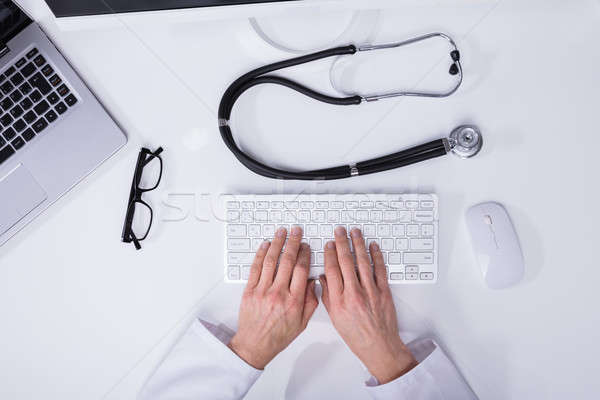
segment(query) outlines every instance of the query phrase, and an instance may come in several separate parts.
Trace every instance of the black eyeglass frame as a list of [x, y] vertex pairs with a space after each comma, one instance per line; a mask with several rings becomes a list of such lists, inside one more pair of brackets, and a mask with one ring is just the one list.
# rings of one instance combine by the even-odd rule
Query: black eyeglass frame
[[[136, 250], [140, 250], [141, 246], [140, 242], [146, 239], [152, 226], [153, 218], [153, 210], [142, 198], [143, 194], [154, 190], [158, 187], [162, 179], [163, 167], [163, 161], [160, 155], [164, 149], [160, 146], [155, 152], [143, 147], [140, 151], [137, 161], [131, 186], [122, 234], [122, 242], [127, 243], [133, 242]], [[135, 212], [136, 204], [140, 204], [146, 207], [150, 212], [150, 221], [147, 229], [145, 233], [142, 237], [138, 238], [133, 231], [132, 226]], [[139, 188], [144, 168], [156, 158], [159, 160], [160, 166], [159, 176], [155, 185], [150, 188]]]

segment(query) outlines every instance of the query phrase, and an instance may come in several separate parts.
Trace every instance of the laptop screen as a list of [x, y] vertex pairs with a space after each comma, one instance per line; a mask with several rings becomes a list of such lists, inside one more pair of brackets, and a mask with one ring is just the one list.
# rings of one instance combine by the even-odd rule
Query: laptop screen
[[46, 0], [51, 9], [57, 17], [89, 15], [141, 11], [149, 11], [169, 9], [232, 5], [287, 1], [295, 1], [293, 0]]
[[31, 22], [29, 18], [10, 0], [0, 0], [0, 40], [3, 44], [6, 43], [22, 30], [24, 26], [25, 26]]

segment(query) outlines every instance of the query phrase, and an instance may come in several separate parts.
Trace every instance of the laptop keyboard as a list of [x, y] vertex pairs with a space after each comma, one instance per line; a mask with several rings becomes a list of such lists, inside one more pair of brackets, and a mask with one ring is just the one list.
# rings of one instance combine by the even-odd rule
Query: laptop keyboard
[[63, 76], [48, 62], [46, 57], [36, 48], [32, 48], [24, 56], [16, 58], [0, 75], [0, 165], [42, 133], [49, 125], [55, 123], [63, 117], [71, 107], [76, 105], [78, 99], [64, 80]]

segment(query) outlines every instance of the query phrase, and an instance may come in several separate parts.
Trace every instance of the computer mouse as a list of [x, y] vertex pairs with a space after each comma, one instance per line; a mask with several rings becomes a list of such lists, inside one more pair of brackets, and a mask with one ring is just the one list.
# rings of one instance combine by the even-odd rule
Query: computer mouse
[[501, 204], [494, 202], [485, 202], [469, 208], [466, 214], [466, 220], [475, 253], [486, 283], [490, 289], [503, 289], [514, 285], [520, 281], [524, 274], [524, 260], [519, 240], [511, 219], [506, 210]]

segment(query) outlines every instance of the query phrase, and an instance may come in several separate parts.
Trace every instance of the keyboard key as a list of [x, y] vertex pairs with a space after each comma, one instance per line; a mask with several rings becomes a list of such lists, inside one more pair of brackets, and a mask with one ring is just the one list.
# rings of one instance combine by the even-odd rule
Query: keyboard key
[[62, 102], [61, 102], [56, 105], [55, 109], [58, 113], [59, 114], [64, 114], [67, 110], [67, 106]]
[[7, 81], [0, 85], [0, 91], [1, 89], [4, 94], [9, 94], [14, 88], [12, 84], [9, 82]]
[[39, 115], [40, 115], [46, 112], [49, 108], [50, 107], [47, 101], [45, 100], [43, 100], [35, 106], [34, 107], [34, 111]]
[[406, 235], [409, 236], [418, 236], [419, 234], [419, 225], [414, 225], [414, 224], [412, 225], [407, 225], [406, 230]]
[[430, 272], [424, 272], [420, 274], [420, 279], [423, 280], [433, 280], [434, 276], [434, 274]]
[[48, 124], [44, 118], [39, 118], [33, 125], [33, 129], [34, 129], [36, 133], [38, 133], [45, 129], [48, 125]]
[[408, 239], [404, 238], [400, 238], [396, 239], [396, 250], [407, 250], [408, 248], [409, 243]]
[[36, 73], [30, 78], [28, 82], [34, 87], [38, 89], [44, 96], [52, 90], [52, 88], [45, 78], [40, 72]]
[[11, 127], [9, 127], [3, 131], [2, 134], [4, 138], [8, 141], [13, 140], [11, 139], [15, 138], [16, 134], [15, 130]]
[[21, 100], [23, 97], [22, 93], [18, 90], [14, 90], [9, 96], [13, 102], [17, 102]]
[[252, 264], [254, 257], [254, 253], [229, 253], [228, 256], [228, 263], [231, 264]]
[[35, 90], [30, 94], [29, 98], [35, 103], [37, 103], [42, 97], [41, 93], [37, 90]]
[[62, 82], [61, 78], [56, 74], [53, 75], [53, 76], [49, 78], [49, 81], [52, 86], [56, 86]]
[[415, 211], [414, 214], [414, 218], [413, 218], [415, 222], [433, 222], [433, 211]]
[[248, 236], [251, 237], [260, 237], [261, 235], [261, 226], [257, 224], [253, 224], [248, 226]]
[[0, 121], [4, 127], [9, 126], [13, 121], [13, 119], [9, 113], [7, 113], [0, 117]]
[[73, 105], [77, 103], [77, 99], [72, 93], [65, 98], [65, 102], [66, 102], [68, 106], [72, 107]]
[[28, 77], [35, 72], [36, 68], [34, 64], [30, 62], [21, 69], [21, 73], [26, 77]]
[[405, 268], [405, 272], [408, 273], [418, 273], [419, 271], [419, 267], [414, 265], [407, 265]]
[[433, 254], [434, 253], [410, 253], [408, 252], [403, 255], [405, 265], [406, 264], [432, 264], [434, 259]]
[[382, 238], [381, 243], [381, 249], [385, 251], [394, 250], [394, 239], [390, 238]]
[[433, 236], [434, 234], [434, 227], [435, 226], [427, 224], [429, 225], [423, 225], [421, 226], [422, 236]]
[[239, 280], [240, 278], [240, 267], [238, 266], [228, 266], [227, 273], [227, 275], [228, 279], [233, 280]]
[[25, 58], [21, 58], [21, 59], [17, 61], [15, 65], [16, 65], [17, 68], [19, 68], [23, 66], [27, 61]]
[[53, 110], [49, 110], [45, 115], [46, 118], [49, 123], [53, 122], [57, 119], [57, 115], [55, 111]]
[[10, 78], [11, 81], [15, 86], [19, 85], [23, 82], [25, 78], [21, 74], [17, 72]]
[[228, 239], [227, 242], [227, 248], [228, 250], [239, 251], [249, 251], [251, 250], [250, 239], [246, 238], [236, 238], [232, 239]]
[[47, 99], [50, 104], [56, 104], [60, 99], [60, 98], [56, 92], [54, 92], [47, 96]]
[[404, 278], [404, 274], [402, 273], [393, 272], [391, 273], [390, 274], [390, 280], [403, 280]]
[[416, 273], [407, 273], [405, 274], [406, 280], [418, 280], [418, 274]]
[[[245, 209], [254, 209], [255, 207], [254, 202], [247, 201], [243, 201], [245, 202], [242, 202], [242, 208]], [[63, 105], [64, 107], [64, 104]], [[57, 107], [58, 109], [58, 106]]]
[[363, 227], [363, 236], [368, 237], [373, 237], [377, 235], [376, 229], [376, 225], [370, 224], [365, 224]]
[[389, 225], [378, 225], [377, 228], [377, 236], [382, 237], [387, 237], [391, 236], [391, 226]]
[[5, 70], [4, 74], [6, 77], [10, 77], [16, 71], [15, 67], [11, 66]]
[[14, 104], [12, 100], [8, 97], [4, 97], [1, 102], [0, 100], [0, 105], [4, 111], [8, 111], [13, 105]]
[[45, 65], [41, 70], [45, 77], [49, 76], [54, 72], [53, 68], [49, 65]]
[[431, 239], [417, 239], [415, 238], [410, 240], [410, 248], [413, 250], [433, 250], [434, 246], [433, 240]]
[[322, 239], [318, 238], [320, 239], [311, 238], [309, 241], [309, 244], [312, 251], [318, 251], [323, 250], [323, 243]]
[[401, 255], [401, 253], [397, 252], [390, 252], [389, 255], [389, 264], [392, 265], [398, 265], [402, 264]]
[[406, 208], [409, 209], [415, 209], [419, 207], [419, 202], [417, 201], [406, 201], [405, 204]]
[[392, 236], [396, 237], [400, 237], [405, 235], [405, 230], [404, 225], [400, 225], [396, 224], [394, 225], [392, 225]]
[[19, 105], [15, 105], [10, 111], [11, 114], [15, 119], [20, 117], [24, 112], [24, 111]]
[[432, 201], [421, 201], [420, 204], [421, 208], [428, 209], [432, 209], [434, 206], [434, 202]]
[[28, 128], [23, 132], [22, 137], [27, 141], [31, 141], [35, 136], [35, 134], [31, 128]]
[[26, 55], [28, 59], [29, 59], [33, 58], [37, 53], [38, 55], [38, 50], [37, 48], [33, 48], [33, 49], [29, 51]]
[[26, 126], [26, 123], [22, 120], [24, 119], [19, 119], [13, 124], [13, 128], [16, 129], [17, 132], [20, 132], [24, 130]]
[[1, 134], [0, 137], [0, 148], [2, 148], [6, 143], [6, 142], [3, 138]]
[[227, 230], [227, 236], [232, 237], [244, 237], [247, 235], [246, 231], [246, 226], [244, 225], [228, 225]]
[[13, 147], [17, 150], [18, 150], [24, 146], [26, 142], [25, 142], [23, 138], [19, 137], [18, 137], [11, 142], [11, 143]]
[[15, 153], [15, 150], [10, 146], [5, 146], [4, 148], [0, 149], [0, 164], [2, 164], [4, 162], [11, 156]]
[[33, 61], [35, 65], [39, 67], [45, 64], [46, 63], [46, 59], [41, 55], [37, 55], [39, 56], [35, 57]]
[[30, 109], [33, 105], [33, 103], [29, 98], [25, 98], [19, 103], [21, 107], [25, 110], [26, 110]]
[[32, 111], [28, 111], [23, 117], [23, 118], [26, 122], [31, 124], [37, 118], [36, 114]]
[[[57, 90], [57, 91], [60, 95], [64, 97], [65, 96], [69, 93], [69, 90], [67, 86], [63, 84]], [[268, 204], [267, 202], [267, 207], [263, 207], [265, 208], [268, 208]]]
[[263, 236], [267, 238], [271, 238], [274, 237], [275, 231], [275, 225], [269, 224], [267, 225], [263, 225]]

